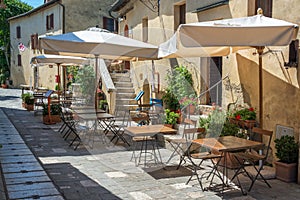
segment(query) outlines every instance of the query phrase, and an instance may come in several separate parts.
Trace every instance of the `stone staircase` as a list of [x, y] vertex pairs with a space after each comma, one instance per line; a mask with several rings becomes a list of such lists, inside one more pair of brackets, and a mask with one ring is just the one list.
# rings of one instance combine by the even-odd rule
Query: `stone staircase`
[[118, 110], [136, 110], [138, 106], [137, 101], [134, 100], [134, 99], [136, 95], [134, 91], [133, 84], [130, 75], [130, 73], [110, 73], [111, 77], [117, 90], [116, 97], [116, 107], [114, 107]]

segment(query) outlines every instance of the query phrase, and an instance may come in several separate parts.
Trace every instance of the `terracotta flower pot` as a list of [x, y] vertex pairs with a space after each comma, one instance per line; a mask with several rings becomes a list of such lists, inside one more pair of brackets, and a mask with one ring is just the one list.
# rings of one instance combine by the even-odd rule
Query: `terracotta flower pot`
[[164, 126], [171, 128], [175, 127], [174, 126], [173, 124], [164, 124]]
[[281, 162], [275, 162], [276, 168], [276, 178], [285, 182], [295, 182], [297, 179], [297, 163], [291, 163], [289, 164]]
[[61, 119], [59, 115], [51, 115], [51, 122], [49, 117], [50, 116], [46, 115], [44, 116], [43, 117], [43, 123], [46, 124], [57, 123], [61, 122]]
[[27, 111], [33, 111], [34, 109], [34, 104], [25, 104], [25, 109], [26, 107]]

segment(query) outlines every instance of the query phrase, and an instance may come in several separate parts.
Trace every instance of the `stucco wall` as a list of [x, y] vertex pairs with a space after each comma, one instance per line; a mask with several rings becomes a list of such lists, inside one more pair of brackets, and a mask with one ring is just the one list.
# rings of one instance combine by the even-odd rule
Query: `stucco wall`
[[109, 17], [108, 10], [111, 6], [111, 4], [115, 1], [113, 0], [107, 0], [103, 1], [97, 0], [84, 0], [86, 1], [78, 0], [62, 0], [62, 2], [65, 6], [66, 13], [65, 18], [66, 16], [66, 32], [71, 32], [85, 29], [89, 27], [93, 27], [97, 25], [99, 25], [99, 27], [103, 27], [103, 19], [102, 21], [103, 16], [108, 17]]
[[[45, 33], [50, 34], [61, 34], [62, 18], [62, 11], [59, 5], [49, 7], [45, 10], [41, 10], [41, 12], [20, 18], [15, 19], [10, 21], [10, 25], [11, 57], [11, 78], [14, 87], [19, 87], [20, 84], [33, 84], [33, 71], [32, 67], [30, 63], [30, 59], [40, 51], [31, 49], [31, 34], [45, 35]], [[46, 66], [39, 68], [39, 73], [40, 77], [38, 81], [39, 81], [39, 86], [41, 86], [49, 88], [54, 89], [55, 85], [54, 80], [54, 76], [57, 72], [56, 67], [51, 69]], [[54, 29], [46, 32], [46, 16], [54, 13]], [[16, 38], [16, 29], [17, 25], [21, 27], [21, 38], [19, 39]], [[26, 47], [26, 49], [24, 52], [19, 52], [18, 45], [21, 41]], [[22, 66], [18, 66], [17, 60], [17, 56], [19, 53], [21, 54], [22, 60]]]

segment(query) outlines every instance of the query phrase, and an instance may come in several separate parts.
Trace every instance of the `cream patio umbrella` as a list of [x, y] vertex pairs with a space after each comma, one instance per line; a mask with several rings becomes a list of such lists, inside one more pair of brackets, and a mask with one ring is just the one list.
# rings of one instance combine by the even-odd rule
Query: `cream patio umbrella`
[[153, 45], [129, 38], [116, 34], [110, 32], [104, 29], [93, 27], [86, 30], [62, 34], [60, 35], [48, 36], [40, 38], [40, 48], [44, 50], [44, 52], [48, 53], [72, 56], [91, 57], [96, 59], [95, 63], [96, 73], [96, 83], [98, 79], [98, 58], [100, 57], [105, 59], [124, 60], [132, 60], [157, 59], [158, 47]]
[[298, 31], [298, 25], [292, 23], [277, 19], [266, 17], [261, 14], [249, 17], [237, 18], [186, 24], [180, 25], [173, 37], [169, 40], [159, 46], [158, 58], [193, 57], [201, 57], [226, 56], [241, 49], [256, 48], [259, 55], [259, 119], [262, 125], [262, 117], [263, 109], [262, 98], [263, 100], [262, 56], [263, 50], [265, 46], [285, 46], [290, 44], [292, 40], [296, 39]]
[[[49, 54], [45, 54], [43, 55], [39, 55], [31, 58], [31, 64], [33, 64], [36, 66], [41, 66], [45, 64], [56, 64], [57, 66], [57, 75], [60, 80], [60, 66], [63, 66], [63, 87], [64, 92], [65, 94], [66, 84], [66, 77], [65, 66], [79, 65], [83, 65], [88, 64], [88, 59], [79, 57], [68, 56], [54, 55]], [[60, 89], [60, 81], [58, 81], [58, 86]]]

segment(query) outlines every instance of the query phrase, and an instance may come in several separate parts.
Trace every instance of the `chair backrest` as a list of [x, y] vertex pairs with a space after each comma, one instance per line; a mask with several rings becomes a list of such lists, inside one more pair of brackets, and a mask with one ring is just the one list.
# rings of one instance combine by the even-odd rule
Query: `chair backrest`
[[200, 137], [203, 137], [205, 134], [205, 130], [206, 132], [205, 128], [199, 128], [196, 127], [192, 128], [185, 128], [183, 131], [183, 137], [186, 138], [187, 142], [191, 142], [189, 141], [196, 139]]
[[188, 128], [192, 127], [196, 127], [197, 125], [197, 120], [189, 119], [191, 118], [184, 118], [183, 122], [184, 128], [190, 127]]
[[266, 148], [267, 149], [265, 155], [265, 157], [267, 157], [269, 152], [271, 142], [273, 133], [273, 131], [266, 130], [261, 128], [255, 127], [252, 128], [252, 133], [255, 133], [261, 135], [262, 137], [264, 136], [269, 137]]
[[116, 109], [114, 113], [114, 120], [117, 121], [118, 124], [126, 125], [127, 127], [129, 119], [130, 115], [130, 111], [126, 109]]
[[144, 91], [140, 91], [134, 99], [139, 102], [140, 105], [141, 103], [141, 99], [144, 94]]

